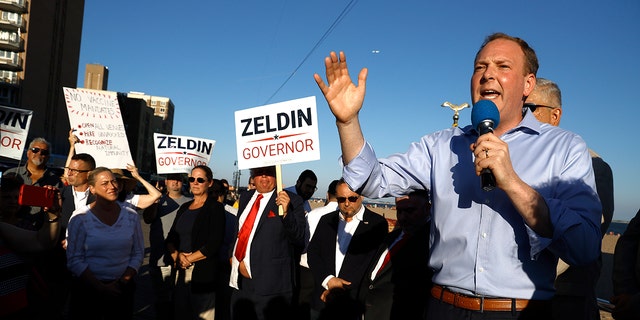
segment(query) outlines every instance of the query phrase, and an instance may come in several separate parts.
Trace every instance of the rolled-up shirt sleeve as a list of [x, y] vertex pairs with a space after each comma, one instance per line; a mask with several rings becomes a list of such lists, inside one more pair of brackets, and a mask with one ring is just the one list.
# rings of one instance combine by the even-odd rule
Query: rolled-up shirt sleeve
[[[570, 145], [564, 169], [559, 173], [558, 181], [551, 190], [551, 196], [544, 195], [549, 210], [549, 214], [553, 228], [553, 238], [549, 245], [549, 250], [569, 264], [577, 266], [586, 265], [596, 260], [600, 253], [601, 240], [600, 224], [602, 213], [602, 207], [596, 191], [594, 174], [591, 158], [586, 145], [582, 139], [575, 137]], [[542, 244], [548, 241], [541, 241]]]

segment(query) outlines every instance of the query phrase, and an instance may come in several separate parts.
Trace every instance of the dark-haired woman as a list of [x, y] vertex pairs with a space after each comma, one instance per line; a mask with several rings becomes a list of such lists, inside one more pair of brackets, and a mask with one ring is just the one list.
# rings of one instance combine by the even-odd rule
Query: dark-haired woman
[[182, 205], [179, 209], [166, 241], [168, 251], [173, 261], [171, 262], [178, 274], [176, 286], [174, 290], [174, 299], [175, 319], [214, 319], [215, 306], [216, 270], [218, 266], [219, 251], [222, 245], [225, 231], [225, 216], [224, 205], [220, 203], [213, 197], [209, 195], [209, 189], [212, 185], [213, 177], [212, 170], [207, 166], [201, 165], [193, 168], [190, 177], [188, 178], [193, 200]]

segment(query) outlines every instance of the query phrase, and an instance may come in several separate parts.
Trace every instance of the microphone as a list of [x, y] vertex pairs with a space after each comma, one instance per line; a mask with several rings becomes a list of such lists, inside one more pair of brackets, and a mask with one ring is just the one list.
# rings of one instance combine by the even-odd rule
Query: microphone
[[[471, 116], [473, 127], [476, 128], [480, 135], [492, 132], [498, 126], [500, 119], [500, 115], [495, 103], [489, 100], [480, 100], [473, 105]], [[489, 168], [484, 168], [481, 173], [481, 179], [482, 189], [485, 191], [490, 191], [494, 189], [496, 185], [495, 177], [494, 176]]]

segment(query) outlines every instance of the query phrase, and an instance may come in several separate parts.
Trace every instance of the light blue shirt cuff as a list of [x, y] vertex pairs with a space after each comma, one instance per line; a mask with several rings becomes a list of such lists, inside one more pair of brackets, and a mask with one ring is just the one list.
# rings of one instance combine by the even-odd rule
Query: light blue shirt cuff
[[352, 190], [359, 190], [366, 182], [371, 173], [378, 164], [374, 150], [369, 143], [365, 141], [365, 143], [358, 154], [350, 163], [345, 166], [342, 160], [342, 156], [340, 159], [340, 164], [343, 165], [343, 177]]

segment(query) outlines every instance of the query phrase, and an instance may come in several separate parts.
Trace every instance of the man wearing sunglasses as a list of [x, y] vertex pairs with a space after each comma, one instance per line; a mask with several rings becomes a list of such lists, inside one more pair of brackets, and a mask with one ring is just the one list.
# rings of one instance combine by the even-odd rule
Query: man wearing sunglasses
[[432, 271], [428, 265], [429, 254], [430, 216], [430, 202], [428, 192], [424, 190], [418, 190], [406, 196], [395, 198], [397, 221], [394, 230], [387, 235], [372, 261], [362, 282], [359, 293], [360, 299], [365, 301], [365, 309], [364, 320], [383, 320], [422, 319], [427, 307], [425, 303], [430, 295]]
[[[597, 302], [596, 286], [599, 278], [602, 261], [599, 260], [587, 266], [570, 266], [563, 261], [559, 261], [557, 270], [558, 274], [555, 283], [556, 293], [553, 299], [553, 305], [554, 319], [574, 318], [579, 319], [601, 319]], [[542, 78], [538, 78], [537, 83], [532, 93], [528, 96], [525, 105], [540, 122], [547, 123], [554, 126], [559, 126], [562, 114], [562, 108], [561, 91], [555, 82]], [[613, 217], [614, 205], [613, 182], [612, 170], [609, 165], [592, 150], [590, 150], [596, 182], [596, 189], [602, 205], [602, 218], [601, 229], [602, 237], [606, 232]]]
[[[232, 288], [231, 301], [232, 319], [289, 319], [292, 311], [291, 305], [294, 290], [296, 257], [295, 252], [300, 252], [304, 246], [305, 216], [301, 197], [285, 190], [276, 192], [276, 167], [270, 166], [251, 169], [251, 175], [254, 179], [256, 189], [241, 194], [239, 199], [237, 236], [231, 252], [231, 275], [228, 283]], [[283, 208], [283, 216], [279, 214], [278, 206]]]
[[[46, 166], [50, 157], [50, 145], [48, 141], [41, 137], [37, 137], [31, 141], [27, 150], [27, 160], [24, 166], [17, 167], [6, 170], [4, 174], [8, 176], [11, 175], [15, 175], [19, 181], [27, 185], [41, 186], [50, 185], [59, 188], [63, 187], [62, 181], [57, 173]], [[41, 207], [31, 207], [31, 214], [35, 214], [41, 211]]]
[[[363, 304], [357, 300], [358, 289], [369, 265], [382, 241], [388, 232], [388, 223], [384, 217], [370, 210], [363, 205], [363, 196], [351, 190], [344, 180], [340, 179], [336, 187], [336, 197], [338, 204], [338, 210], [323, 216], [319, 221], [308, 247], [307, 254], [308, 262], [315, 279], [315, 288], [311, 303], [311, 319], [317, 319], [322, 313], [333, 312], [333, 301], [340, 305], [350, 305], [354, 309], [342, 310], [347, 314], [357, 316], [363, 312]], [[333, 300], [333, 293], [345, 293], [337, 300]]]
[[[53, 298], [45, 300], [42, 296], [34, 295], [34, 305], [41, 305], [43, 310], [48, 310], [49, 314], [55, 317], [60, 315], [64, 306], [64, 298], [67, 296], [63, 294], [66, 277], [59, 276], [66, 273], [66, 257], [61, 245], [57, 245], [40, 253], [34, 261], [34, 267], [47, 284]], [[63, 185], [59, 175], [47, 166], [51, 150], [49, 142], [40, 136], [31, 141], [27, 150], [27, 159], [25, 165], [9, 169], [3, 174], [6, 176], [15, 176], [18, 181], [26, 185], [42, 186], [53, 186], [61, 189]], [[48, 228], [47, 224], [63, 219], [51, 220], [41, 207], [32, 206], [29, 215], [22, 217], [31, 222], [35, 229]]]
[[47, 165], [50, 155], [50, 145], [48, 141], [43, 138], [39, 137], [31, 141], [27, 150], [27, 160], [24, 166], [12, 168], [5, 171], [5, 174], [14, 173], [22, 183], [29, 185], [34, 185], [39, 186], [50, 185], [58, 187], [62, 187], [62, 183], [59, 176], [54, 171], [47, 167]]

